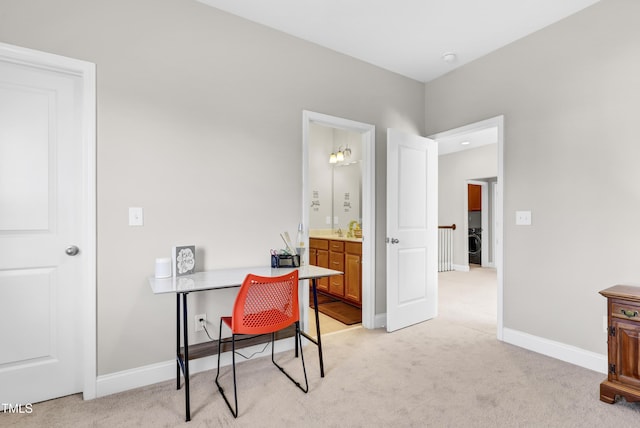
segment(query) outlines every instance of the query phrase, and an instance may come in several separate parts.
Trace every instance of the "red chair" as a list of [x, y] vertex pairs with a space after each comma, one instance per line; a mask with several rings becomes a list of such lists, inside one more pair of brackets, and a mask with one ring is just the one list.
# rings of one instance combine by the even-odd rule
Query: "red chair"
[[[298, 271], [296, 270], [288, 274], [276, 277], [263, 277], [251, 274], [247, 275], [241, 286], [234, 304], [232, 317], [221, 317], [218, 344], [218, 368], [215, 382], [233, 416], [237, 418], [238, 413], [235, 360], [235, 344], [237, 335], [250, 335], [271, 334], [272, 362], [277, 367], [303, 392], [308, 393], [308, 383], [302, 348], [302, 343], [300, 331], [298, 293]], [[274, 341], [276, 332], [290, 326], [295, 323], [295, 346], [296, 357], [299, 348], [305, 380], [305, 388], [288, 374], [274, 359]], [[225, 323], [231, 330], [233, 378], [235, 409], [230, 404], [219, 381], [220, 369], [220, 356], [223, 343], [228, 343], [230, 339], [222, 340], [222, 327]]]

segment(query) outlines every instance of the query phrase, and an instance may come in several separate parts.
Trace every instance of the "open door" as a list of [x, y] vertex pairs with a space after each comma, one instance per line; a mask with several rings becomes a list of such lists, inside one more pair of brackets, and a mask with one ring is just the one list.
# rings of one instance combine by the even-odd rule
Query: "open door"
[[437, 313], [437, 235], [438, 225], [437, 218], [438, 164], [437, 143], [432, 140], [393, 129], [388, 129], [387, 140], [387, 308], [387, 331], [391, 332], [435, 317]]

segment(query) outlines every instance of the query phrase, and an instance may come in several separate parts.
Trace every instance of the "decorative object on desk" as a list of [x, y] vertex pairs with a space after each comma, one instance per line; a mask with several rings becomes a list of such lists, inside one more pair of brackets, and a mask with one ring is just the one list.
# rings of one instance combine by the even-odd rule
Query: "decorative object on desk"
[[292, 267], [300, 267], [300, 256], [296, 254], [290, 254], [285, 250], [283, 250], [279, 253], [274, 250], [271, 250], [271, 268]]
[[173, 247], [172, 256], [173, 270], [174, 276], [181, 276], [190, 274], [194, 273], [195, 269], [195, 246], [191, 245], [192, 246], [177, 246]]
[[296, 254], [279, 254], [278, 257], [278, 266], [276, 266], [280, 268], [287, 267], [299, 267], [300, 265], [300, 256]]
[[296, 252], [299, 257], [299, 262], [303, 262], [304, 258], [305, 246], [305, 240], [306, 242], [304, 228], [302, 223], [299, 223], [296, 241]]
[[170, 258], [156, 258], [155, 263], [155, 278], [167, 278], [172, 276], [172, 271], [171, 267], [172, 263]]
[[286, 231], [280, 234], [280, 235], [286, 247], [285, 250], [290, 254], [296, 254], [296, 251], [294, 246], [291, 241], [289, 234]]

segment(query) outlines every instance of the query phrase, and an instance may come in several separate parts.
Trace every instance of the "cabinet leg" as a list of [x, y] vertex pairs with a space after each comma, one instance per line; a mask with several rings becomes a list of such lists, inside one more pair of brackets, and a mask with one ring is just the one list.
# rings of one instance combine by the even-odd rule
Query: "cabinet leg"
[[608, 404], [612, 404], [616, 402], [615, 401], [616, 392], [604, 382], [603, 381], [600, 385], [600, 400]]

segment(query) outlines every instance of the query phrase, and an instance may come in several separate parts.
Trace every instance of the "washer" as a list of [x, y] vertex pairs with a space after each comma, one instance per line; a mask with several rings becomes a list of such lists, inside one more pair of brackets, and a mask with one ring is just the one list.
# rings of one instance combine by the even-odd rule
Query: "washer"
[[469, 256], [469, 263], [473, 264], [477, 264], [481, 265], [482, 262], [481, 253], [482, 244], [481, 237], [482, 228], [469, 228], [468, 244]]

